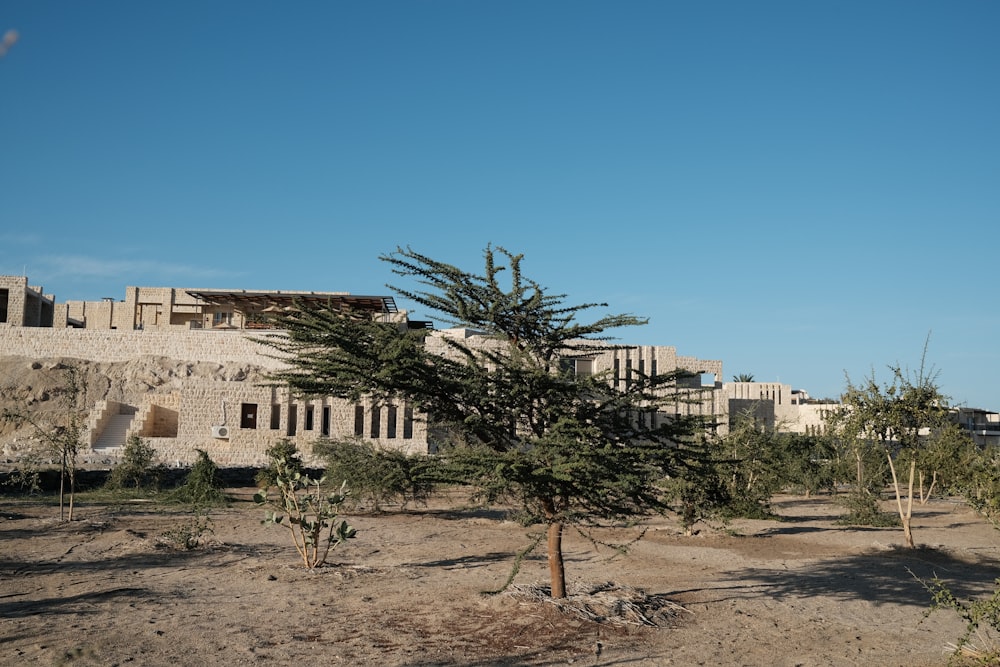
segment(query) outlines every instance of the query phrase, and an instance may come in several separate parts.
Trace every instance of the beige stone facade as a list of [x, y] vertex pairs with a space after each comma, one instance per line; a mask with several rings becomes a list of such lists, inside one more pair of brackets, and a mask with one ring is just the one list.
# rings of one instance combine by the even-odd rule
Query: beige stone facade
[[42, 287], [29, 285], [26, 277], [10, 276], [0, 276], [0, 326], [29, 327], [52, 327], [54, 319], [54, 296], [45, 294]]
[[779, 383], [749, 382], [731, 382], [723, 384], [724, 402], [727, 406], [730, 421], [736, 419], [740, 413], [751, 415], [760, 425], [779, 431], [815, 435], [823, 433], [825, 429], [825, 417], [840, 404], [827, 401], [814, 401], [805, 392], [792, 389], [791, 385]]
[[[426, 452], [431, 445], [424, 417], [406, 404], [377, 405], [367, 402], [356, 404], [330, 397], [307, 400], [290, 395], [286, 388], [267, 385], [266, 374], [284, 365], [273, 349], [260, 345], [263, 337], [283, 334], [265, 328], [265, 313], [304, 307], [335, 308], [413, 327], [425, 324], [409, 322], [405, 312], [398, 311], [391, 297], [352, 295], [340, 292], [298, 292], [127, 287], [125, 299], [58, 303], [22, 278], [0, 277], [0, 284], [6, 291], [7, 318], [0, 326], [0, 357], [64, 358], [106, 363], [146, 362], [155, 365], [165, 359], [250, 369], [222, 377], [176, 376], [168, 383], [110, 397], [92, 407], [86, 439], [95, 456], [113, 455], [130, 434], [149, 439], [165, 462], [189, 465], [202, 448], [221, 466], [251, 466], [266, 463], [266, 449], [284, 438], [295, 442], [308, 458], [317, 439], [357, 437], [404, 451]], [[722, 383], [722, 362], [678, 355], [673, 346], [637, 346], [582, 356], [572, 361], [577, 373], [606, 373], [612, 382], [627, 385], [634, 373], [655, 374], [681, 369], [693, 375], [680, 383], [681, 399], [661, 412], [664, 418], [693, 414], [707, 417], [725, 433], [730, 415], [751, 405], [769, 425], [811, 433], [822, 409], [799, 401], [789, 385], [765, 383]], [[430, 350], [447, 355], [446, 337], [477, 338], [478, 333], [460, 328], [431, 332], [426, 343]]]

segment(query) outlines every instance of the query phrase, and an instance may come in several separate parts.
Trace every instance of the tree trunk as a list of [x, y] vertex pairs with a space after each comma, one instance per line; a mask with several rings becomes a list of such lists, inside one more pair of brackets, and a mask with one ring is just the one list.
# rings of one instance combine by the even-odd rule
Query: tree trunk
[[65, 495], [65, 482], [67, 466], [67, 453], [63, 448], [62, 455], [60, 474], [59, 497], [60, 521], [64, 521], [65, 519], [64, 499]]
[[547, 534], [548, 538], [547, 547], [551, 586], [551, 597], [555, 599], [566, 598], [564, 565], [561, 544], [563, 525], [561, 521], [554, 521], [549, 524]]
[[892, 476], [898, 511], [904, 532], [904, 536], [907, 547], [914, 548], [914, 542], [912, 534], [911, 525], [914, 480], [915, 476], [915, 460], [911, 460], [911, 464], [909, 474], [907, 504], [905, 510], [903, 506], [900, 486], [891, 454], [887, 454], [887, 456]]

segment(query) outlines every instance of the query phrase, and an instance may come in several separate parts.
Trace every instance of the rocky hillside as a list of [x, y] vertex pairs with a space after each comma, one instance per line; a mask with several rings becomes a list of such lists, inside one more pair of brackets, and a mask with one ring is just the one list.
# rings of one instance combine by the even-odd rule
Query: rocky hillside
[[[190, 361], [181, 361], [160, 357], [146, 357], [119, 363], [107, 363], [65, 358], [33, 359], [16, 356], [0, 357], [0, 412], [28, 413], [37, 423], [50, 427], [66, 422], [73, 410], [81, 410], [86, 416], [99, 400], [107, 399], [135, 405], [148, 392], [169, 392], [179, 389], [187, 378], [223, 381], [264, 381], [263, 372], [257, 367]], [[12, 460], [35, 440], [34, 427], [20, 426], [9, 420], [0, 420], [0, 460]], [[71, 378], [74, 371], [79, 389], [74, 397]]]

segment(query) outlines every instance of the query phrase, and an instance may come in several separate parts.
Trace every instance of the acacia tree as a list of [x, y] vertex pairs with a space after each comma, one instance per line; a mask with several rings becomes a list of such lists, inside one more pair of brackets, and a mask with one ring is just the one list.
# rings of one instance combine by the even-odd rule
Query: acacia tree
[[[914, 484], [916, 480], [917, 462], [926, 443], [940, 434], [947, 423], [946, 400], [936, 384], [936, 374], [925, 371], [923, 363], [916, 375], [905, 372], [898, 366], [889, 366], [893, 380], [883, 385], [878, 383], [872, 374], [860, 387], [848, 381], [841, 408], [833, 413], [829, 423], [842, 442], [852, 449], [857, 463], [857, 479], [859, 488], [865, 488], [865, 452], [877, 451], [888, 465], [898, 513], [903, 528], [906, 545], [912, 548], [914, 544], [911, 527]], [[908, 462], [908, 476], [904, 481], [897, 472], [896, 461]]]
[[482, 333], [469, 339], [452, 336], [433, 337], [440, 350], [425, 345], [426, 331], [414, 331], [389, 323], [361, 320], [330, 311], [276, 316], [288, 335], [270, 338], [269, 344], [290, 356], [290, 369], [274, 375], [298, 393], [380, 401], [406, 400], [427, 414], [453, 478], [478, 485], [491, 498], [515, 493], [530, 514], [545, 522], [552, 597], [566, 597], [562, 542], [565, 525], [586, 526], [602, 519], [628, 517], [669, 507], [663, 480], [704, 471], [705, 451], [694, 437], [704, 424], [698, 417], [665, 417], [659, 407], [690, 399], [676, 384], [682, 372], [648, 374], [635, 370], [621, 383], [603, 374], [575, 373], [575, 361], [615, 348], [607, 330], [644, 324], [645, 320], [627, 314], [609, 315], [581, 323], [577, 318], [605, 303], [565, 304], [565, 295], [554, 295], [521, 274], [522, 257], [501, 248], [486, 247], [484, 274], [471, 273], [403, 248], [382, 257], [396, 275], [415, 280], [422, 287], [412, 290], [391, 287], [396, 293], [436, 313], [441, 321]]

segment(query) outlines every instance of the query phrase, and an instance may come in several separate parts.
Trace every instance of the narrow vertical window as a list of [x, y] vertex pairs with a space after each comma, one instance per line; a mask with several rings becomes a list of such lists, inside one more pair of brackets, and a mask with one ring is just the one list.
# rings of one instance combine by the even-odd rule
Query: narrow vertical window
[[386, 438], [396, 438], [397, 420], [397, 407], [391, 404], [387, 409], [386, 430]]
[[288, 422], [286, 432], [287, 436], [292, 436], [296, 435], [297, 429], [297, 404], [291, 404], [288, 408]]
[[377, 406], [373, 406], [371, 414], [370, 431], [371, 438], [380, 438], [381, 420], [381, 408]]
[[356, 405], [355, 408], [354, 431], [354, 435], [361, 438], [364, 434], [364, 407], [361, 405]]
[[308, 431], [312, 431], [314, 427], [314, 406], [307, 404], [305, 412], [305, 419], [304, 430]]
[[281, 408], [280, 404], [272, 404], [271, 408], [270, 423], [270, 429], [276, 430], [280, 428], [280, 424]]
[[322, 409], [321, 435], [327, 438], [330, 434], [331, 410], [330, 406], [323, 406]]
[[403, 439], [412, 439], [413, 435], [413, 409], [410, 407], [404, 407], [403, 428]]

